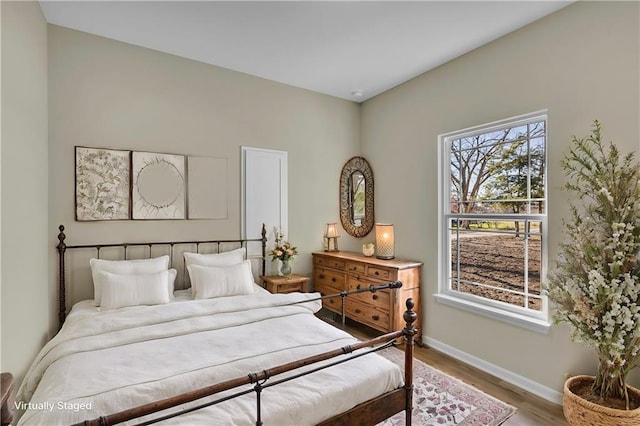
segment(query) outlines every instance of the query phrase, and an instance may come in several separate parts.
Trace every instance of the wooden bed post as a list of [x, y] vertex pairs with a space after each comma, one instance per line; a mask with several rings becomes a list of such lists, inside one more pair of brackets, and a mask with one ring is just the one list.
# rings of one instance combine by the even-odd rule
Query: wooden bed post
[[61, 329], [66, 317], [66, 301], [65, 278], [65, 259], [66, 245], [64, 241], [66, 237], [64, 233], [64, 226], [60, 224], [58, 238], [59, 242], [56, 247], [58, 251], [59, 261], [59, 329]]
[[414, 335], [416, 334], [416, 330], [413, 326], [413, 324], [417, 318], [417, 314], [413, 310], [415, 304], [412, 298], [408, 298], [406, 302], [407, 309], [403, 315], [406, 325], [403, 331], [405, 338], [405, 345], [404, 349], [405, 353], [405, 379], [406, 403], [405, 407], [406, 425], [411, 426], [412, 422], [413, 392], [413, 361]]

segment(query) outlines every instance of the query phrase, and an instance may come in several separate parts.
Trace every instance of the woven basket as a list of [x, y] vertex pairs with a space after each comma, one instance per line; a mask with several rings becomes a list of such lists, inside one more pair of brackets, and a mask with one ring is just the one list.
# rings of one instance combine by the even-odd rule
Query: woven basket
[[[588, 401], [573, 393], [571, 389], [582, 383], [587, 383], [591, 384], [594, 380], [593, 376], [580, 375], [569, 378], [565, 383], [563, 397], [563, 409], [564, 415], [569, 425], [574, 426], [636, 426], [640, 425], [640, 408], [632, 410], [622, 410], [605, 407]], [[634, 394], [640, 398], [640, 390], [628, 386], [629, 394]]]

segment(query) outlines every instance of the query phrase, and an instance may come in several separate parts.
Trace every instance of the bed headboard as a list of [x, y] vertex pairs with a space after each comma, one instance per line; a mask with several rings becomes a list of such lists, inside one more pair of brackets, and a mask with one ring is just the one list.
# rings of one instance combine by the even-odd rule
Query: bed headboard
[[[264, 275], [266, 267], [266, 245], [267, 241], [265, 225], [262, 223], [261, 238], [251, 239], [223, 240], [168, 241], [145, 242], [68, 245], [64, 242], [66, 238], [64, 225], [59, 225], [58, 242], [56, 247], [58, 252], [59, 314], [59, 328], [63, 324], [66, 317], [67, 281], [65, 255], [68, 250], [88, 250], [92, 253], [92, 257], [101, 258], [101, 253], [109, 249], [112, 254], [114, 249], [120, 253], [118, 257], [123, 260], [128, 260], [132, 251], [137, 252], [130, 258], [149, 258], [168, 253], [170, 259], [169, 266], [177, 269], [182, 278], [182, 285], [186, 285], [187, 276], [184, 259], [180, 254], [186, 251], [201, 253], [201, 249], [209, 253], [219, 253], [242, 247], [246, 248], [246, 258], [258, 263], [258, 275]], [[86, 268], [90, 267], [87, 261]]]

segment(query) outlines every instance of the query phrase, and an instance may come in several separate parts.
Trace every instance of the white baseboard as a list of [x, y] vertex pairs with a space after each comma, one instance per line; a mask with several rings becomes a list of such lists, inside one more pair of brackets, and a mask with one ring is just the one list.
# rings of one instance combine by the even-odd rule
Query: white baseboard
[[522, 389], [558, 405], [562, 405], [562, 393], [515, 373], [493, 364], [434, 339], [423, 335], [423, 342], [428, 346], [463, 362], [478, 369], [490, 374]]

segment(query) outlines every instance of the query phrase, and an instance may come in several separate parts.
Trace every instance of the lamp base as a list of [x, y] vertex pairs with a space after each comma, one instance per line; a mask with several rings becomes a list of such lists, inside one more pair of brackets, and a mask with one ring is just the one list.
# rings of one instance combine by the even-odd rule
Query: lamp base
[[338, 252], [338, 243], [337, 238], [339, 237], [325, 237], [325, 247], [324, 251], [327, 252]]
[[395, 256], [376, 256], [376, 258], [384, 260], [390, 260], [395, 258]]

